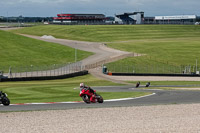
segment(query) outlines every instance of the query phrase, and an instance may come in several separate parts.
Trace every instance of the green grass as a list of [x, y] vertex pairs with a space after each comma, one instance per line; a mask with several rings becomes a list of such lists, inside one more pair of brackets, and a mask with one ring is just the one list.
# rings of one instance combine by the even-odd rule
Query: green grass
[[[79, 85], [82, 81], [83, 82], [87, 85], [92, 87], [95, 86], [112, 86], [121, 85], [119, 84], [113, 83], [109, 81], [106, 81], [95, 78], [90, 75], [85, 75], [87, 76], [83, 76], [67, 79], [59, 80], [41, 81], [21, 82], [1, 82], [0, 85], [0, 90], [1, 90], [7, 93], [11, 101], [11, 103], [29, 103], [38, 102], [36, 103], [43, 102], [54, 102], [73, 101], [79, 101], [83, 100], [79, 97]], [[118, 92], [96, 92], [102, 95], [104, 99], [124, 98], [131, 97], [135, 97], [148, 94], [150, 93], [136, 92], [122, 92], [124, 93]], [[78, 89], [73, 89], [76, 88]]]
[[58, 38], [62, 38], [76, 40], [88, 41], [99, 42], [116, 42], [121, 41], [136, 40], [151, 39], [172, 38], [178, 38], [199, 37], [200, 30], [200, 26], [188, 25], [74, 25], [70, 26], [64, 25], [45, 25], [43, 26], [38, 26], [25, 28], [12, 31], [19, 33], [36, 35], [40, 36], [45, 35], [52, 35]]
[[[136, 72], [145, 72], [148, 66], [154, 74], [155, 73], [163, 73], [161, 72], [170, 73], [180, 73], [184, 70], [184, 66], [192, 66], [191, 72], [192, 70], [193, 72], [193, 68], [196, 64], [196, 59], [199, 63], [200, 59], [200, 37], [188, 37], [186, 38], [179, 38], [173, 39], [175, 38], [157, 39], [146, 39], [127, 42], [121, 43], [110, 43], [109, 46], [118, 49], [131, 52], [145, 54], [144, 56], [138, 57], [133, 57], [125, 59], [112, 63], [108, 64], [108, 66], [111, 71], [115, 71], [113, 67], [111, 66], [119, 66], [119, 64], [123, 64], [125, 66], [133, 67], [134, 66], [138, 69], [134, 71]], [[143, 68], [144, 66], [144, 69], [140, 69]], [[164, 71], [162, 70], [165, 69]]]
[[115, 48], [126, 51], [139, 53], [146, 54], [146, 57], [142, 57], [138, 60], [151, 60], [150, 62], [156, 63], [154, 62], [170, 63], [174, 65], [187, 64], [195, 64], [196, 60], [196, 59], [200, 59], [199, 54], [200, 56], [200, 37], [190, 37], [188, 38], [180, 38], [172, 39], [174, 38], [158, 39], [144, 39], [141, 41], [133, 41], [121, 43], [113, 43], [109, 44], [109, 46]]
[[[40, 36], [45, 35], [51, 35], [57, 38], [62, 38], [76, 40], [98, 42], [104, 42], [110, 47], [126, 51], [145, 54], [145, 56], [139, 57], [133, 57], [125, 59], [112, 63], [110, 65], [118, 66], [122, 64], [125, 65], [136, 65], [141, 66], [160, 65], [165, 67], [172, 66], [189, 65], [193, 65], [196, 63], [196, 59], [200, 62], [200, 26], [188, 25], [131, 25], [91, 26], [83, 26], [49, 25], [30, 27], [12, 31], [10, 32], [36, 35]], [[25, 82], [3, 83], [0, 84], [0, 88], [6, 91], [11, 99], [12, 103], [43, 102], [76, 101], [81, 100], [78, 94], [78, 90], [72, 89], [79, 86], [77, 85], [81, 82], [85, 82], [90, 86], [106, 85], [117, 85], [112, 83], [95, 79], [91, 76], [83, 78], [79, 77], [71, 79], [61, 80], [45, 81]], [[27, 41], [31, 44], [35, 46], [36, 44], [40, 47], [40, 41], [31, 43], [32, 39], [28, 39], [20, 36], [16, 36], [10, 33], [4, 32], [0, 32], [0, 36], [6, 35], [7, 39], [3, 39], [6, 45], [10, 40], [12, 45], [17, 40], [12, 38], [14, 36], [20, 40], [19, 44]], [[105, 99], [110, 98], [128, 97], [136, 96], [134, 92], [129, 92], [124, 94], [120, 92], [121, 95], [113, 93], [101, 92], [101, 94]], [[199, 82], [173, 82], [151, 82], [151, 85], [199, 85]], [[21, 59], [29, 55], [17, 54], [15, 56]], [[8, 60], [10, 64], [14, 64], [9, 54]], [[5, 48], [1, 48], [7, 46], [3, 44], [0, 48], [1, 52]], [[40, 64], [46, 64], [42, 62], [47, 59], [42, 58]], [[39, 55], [44, 52], [46, 51], [38, 51]], [[10, 49], [12, 50], [17, 47], [11, 47]], [[12, 51], [12, 53], [18, 52], [17, 49], [16, 51]], [[46, 45], [43, 41], [42, 44]], [[56, 49], [56, 55], [58, 50]], [[15, 62], [19, 62], [19, 59]]]
[[[33, 39], [14, 34], [9, 32], [3, 31], [0, 30], [0, 59], [0, 69], [3, 70], [7, 71], [10, 66], [15, 67], [24, 67], [32, 65], [35, 66], [44, 66], [56, 64], [65, 64], [69, 62], [74, 62], [74, 58], [75, 49], [65, 46], [53, 43], [50, 43]], [[92, 55], [92, 53], [78, 50], [77, 59], [81, 60], [91, 55]]]
[[48, 25], [46, 26], [39, 26], [15, 30], [13, 32], [21, 33], [26, 34], [31, 34], [40, 36], [48, 34], [52, 35], [58, 38], [63, 38], [75, 40], [91, 41], [98, 42], [106, 42], [108, 46], [113, 48], [131, 52], [146, 54], [146, 56], [140, 57], [135, 58], [135, 57], [122, 60], [111, 64], [117, 65], [122, 64], [126, 64], [130, 65], [135, 64], [140, 66], [158, 65], [163, 65], [166, 67], [172, 66], [189, 65], [195, 65], [196, 59], [200, 61], [200, 26], [190, 25], [117, 25], [95, 26], [82, 26], [84, 25], [72, 26]]

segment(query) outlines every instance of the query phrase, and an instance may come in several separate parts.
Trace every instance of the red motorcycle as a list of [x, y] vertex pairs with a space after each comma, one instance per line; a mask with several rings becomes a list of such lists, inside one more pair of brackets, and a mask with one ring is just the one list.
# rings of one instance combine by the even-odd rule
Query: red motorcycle
[[95, 92], [97, 91], [95, 90], [94, 89], [92, 93], [90, 89], [85, 89], [87, 90], [83, 89], [79, 92], [81, 93], [78, 95], [82, 98], [85, 103], [89, 104], [90, 103], [94, 103], [98, 102], [99, 103], [103, 103], [103, 97]]

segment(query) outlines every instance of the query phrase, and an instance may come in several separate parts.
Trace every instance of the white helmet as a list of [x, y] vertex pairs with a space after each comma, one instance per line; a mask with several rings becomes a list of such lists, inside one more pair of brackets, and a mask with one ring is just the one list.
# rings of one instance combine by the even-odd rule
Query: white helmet
[[80, 87], [84, 87], [85, 86], [84, 83], [80, 83]]

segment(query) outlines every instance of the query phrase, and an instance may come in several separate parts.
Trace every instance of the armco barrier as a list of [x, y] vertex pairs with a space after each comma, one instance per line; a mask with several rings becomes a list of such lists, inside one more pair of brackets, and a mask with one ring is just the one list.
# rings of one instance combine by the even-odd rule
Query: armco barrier
[[39, 77], [25, 77], [11, 78], [2, 78], [0, 81], [0, 82], [13, 81], [26, 81], [41, 80], [49, 80], [62, 79], [69, 78], [77, 76], [81, 76], [89, 74], [87, 73], [89, 72], [85, 70], [83, 71], [77, 72], [63, 75], [55, 76], [47, 76], [41, 77], [43, 76]]
[[108, 75], [113, 76], [173, 76], [188, 77], [200, 77], [200, 75], [196, 74], [152, 74], [138, 73], [111, 73], [113, 74], [107, 73]]

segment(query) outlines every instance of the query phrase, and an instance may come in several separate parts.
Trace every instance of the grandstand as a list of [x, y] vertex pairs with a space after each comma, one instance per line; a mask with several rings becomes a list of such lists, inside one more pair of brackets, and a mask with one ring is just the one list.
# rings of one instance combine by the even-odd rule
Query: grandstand
[[144, 12], [132, 12], [134, 13], [129, 13], [119, 14], [115, 15], [115, 23], [118, 24], [143, 24], [144, 22]]
[[53, 23], [58, 24], [103, 24], [105, 23], [105, 19], [106, 19], [105, 15], [101, 14], [57, 14], [57, 17], [53, 17]]

